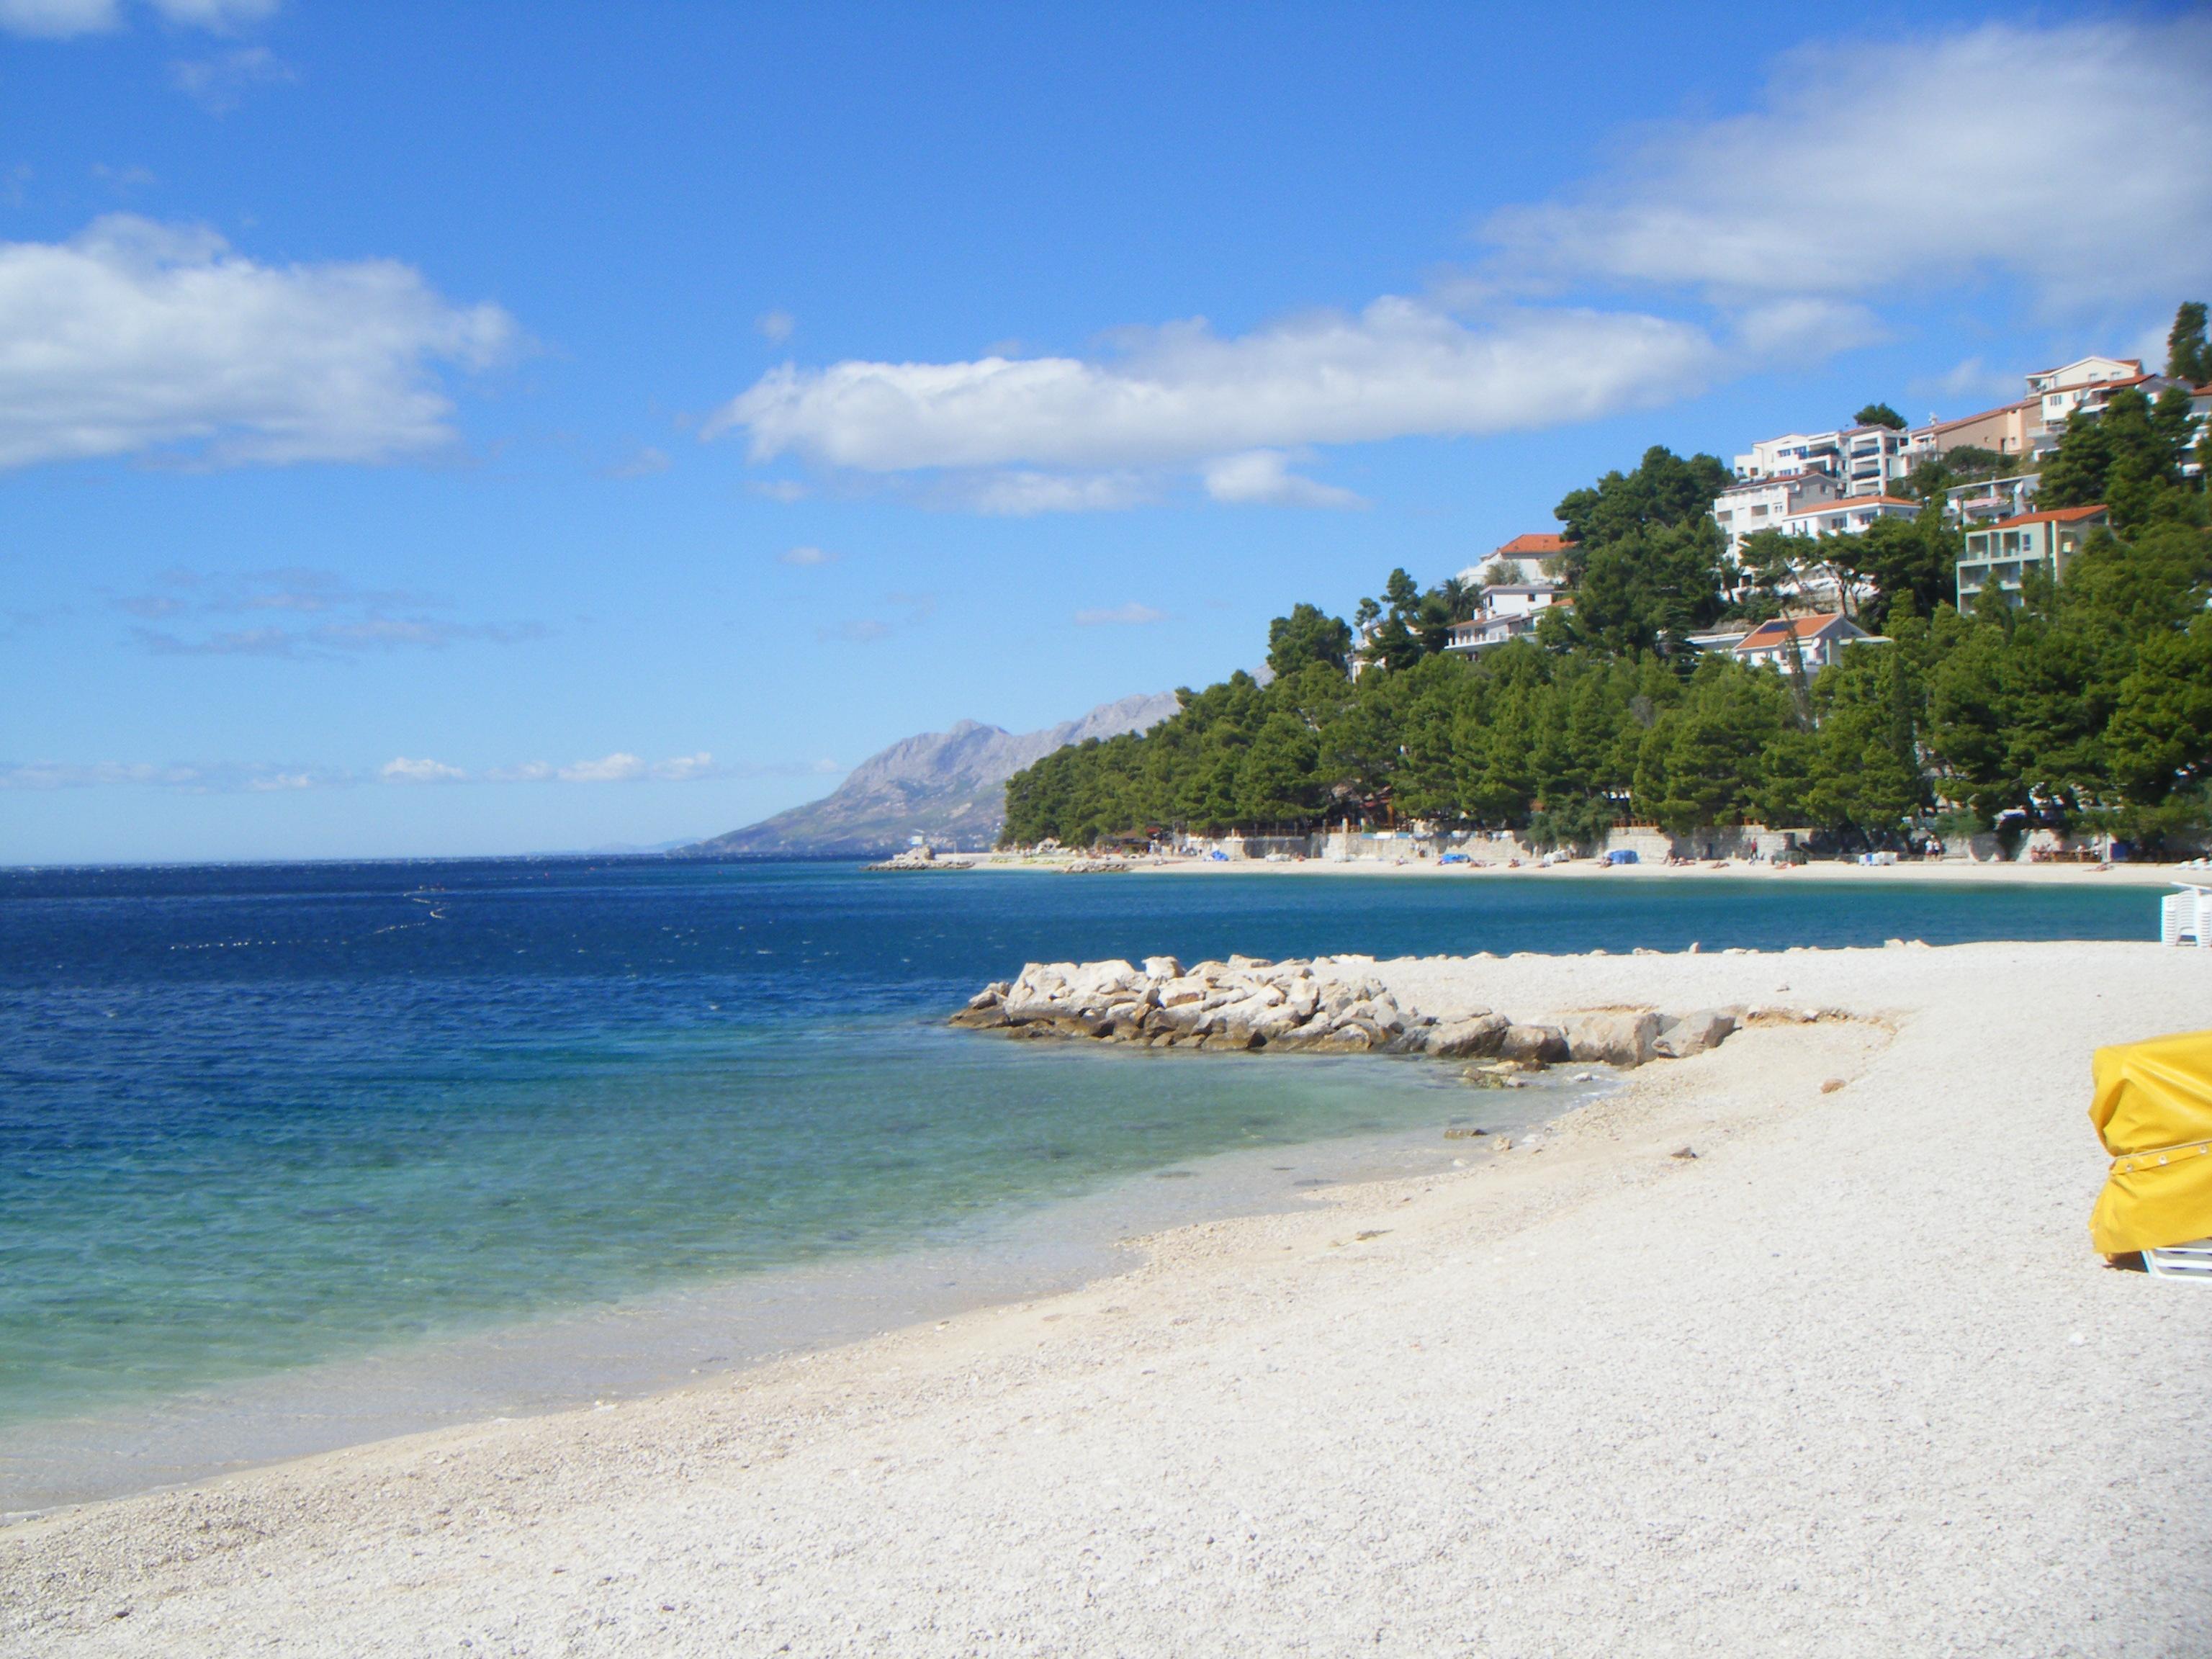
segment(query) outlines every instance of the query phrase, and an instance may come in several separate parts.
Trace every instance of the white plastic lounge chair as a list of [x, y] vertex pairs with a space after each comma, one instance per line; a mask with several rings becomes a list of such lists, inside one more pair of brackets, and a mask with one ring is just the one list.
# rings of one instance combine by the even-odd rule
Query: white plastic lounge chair
[[2212, 1237], [2180, 1245], [2161, 1249], [2147, 1249], [2142, 1252], [2146, 1269], [2155, 1276], [2212, 1285]]
[[2179, 890], [2161, 899], [2160, 912], [2160, 941], [2168, 945], [2191, 944], [2201, 949], [2212, 949], [2212, 890], [2188, 884], [2176, 884]]

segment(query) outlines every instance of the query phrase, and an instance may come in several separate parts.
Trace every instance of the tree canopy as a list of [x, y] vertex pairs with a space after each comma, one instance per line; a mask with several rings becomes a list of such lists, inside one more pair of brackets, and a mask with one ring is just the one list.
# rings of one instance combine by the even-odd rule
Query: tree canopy
[[1061, 749], [1008, 782], [1008, 844], [1158, 831], [1301, 831], [1331, 823], [1422, 821], [1522, 831], [1540, 844], [1592, 845], [1613, 823], [1634, 818], [1683, 831], [1750, 821], [1803, 830], [1842, 848], [1893, 844], [1941, 811], [1957, 822], [2100, 826], [2148, 843], [2200, 833], [2212, 819], [2212, 555], [2200, 481], [2180, 476], [2170, 414], [2116, 393], [2100, 445], [2092, 421], [2069, 427], [2045, 491], [2109, 490], [2118, 534], [2097, 537], [2057, 584], [2031, 575], [2019, 604], [1963, 616], [1949, 603], [1960, 537], [1933, 501], [1919, 516], [1787, 550], [1844, 578], [1863, 624], [1887, 635], [1808, 678], [1688, 647], [1686, 632], [1728, 616], [1753, 617], [1781, 599], [1726, 559], [1708, 507], [1727, 476], [1716, 459], [1651, 449], [1632, 473], [1614, 472], [1560, 502], [1577, 603], [1545, 611], [1537, 634], [1468, 658], [1443, 647], [1474, 596], [1454, 580], [1425, 588], [1401, 568], [1358, 610], [1364, 672], [1350, 674], [1353, 629], [1313, 605], [1297, 605], [1269, 628], [1269, 684], [1246, 674], [1179, 696], [1181, 710], [1151, 731]]
[[1877, 402], [1863, 406], [1853, 417], [1855, 424], [1862, 427], [1878, 426], [1899, 431], [1905, 430], [1908, 423], [1899, 412], [1886, 403]]

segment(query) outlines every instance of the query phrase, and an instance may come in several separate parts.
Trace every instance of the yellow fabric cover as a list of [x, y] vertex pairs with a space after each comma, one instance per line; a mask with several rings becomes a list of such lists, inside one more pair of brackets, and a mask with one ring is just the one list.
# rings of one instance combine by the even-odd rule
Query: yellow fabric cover
[[2182, 1244], [2212, 1237], [2212, 1031], [2199, 1031], [2100, 1048], [2094, 1055], [2094, 1094], [2089, 1117], [2114, 1162], [2089, 1220], [2095, 1249], [2107, 1255]]

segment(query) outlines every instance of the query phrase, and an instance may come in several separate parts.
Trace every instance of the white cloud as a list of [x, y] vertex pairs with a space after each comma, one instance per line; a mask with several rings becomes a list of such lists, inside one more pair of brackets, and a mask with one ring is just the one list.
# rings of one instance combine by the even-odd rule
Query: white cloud
[[116, 0], [0, 0], [0, 29], [35, 38], [60, 38], [111, 30], [120, 25], [120, 13]]
[[776, 308], [763, 314], [756, 320], [756, 327], [764, 338], [774, 343], [781, 343], [788, 339], [796, 328], [796, 319], [789, 312]]
[[615, 479], [627, 480], [654, 476], [666, 471], [672, 464], [669, 455], [657, 447], [644, 446], [638, 448], [623, 460], [604, 469], [603, 476]]
[[223, 114], [236, 107], [246, 92], [256, 86], [292, 83], [298, 78], [293, 70], [266, 47], [256, 46], [234, 50], [208, 59], [180, 61], [170, 64], [172, 83], [214, 114]]
[[258, 793], [349, 786], [359, 780], [345, 769], [254, 763], [222, 763], [156, 764], [139, 763], [45, 763], [0, 764], [0, 790], [48, 790], [120, 786], [172, 789], [191, 793]]
[[1082, 610], [1074, 613], [1073, 621], [1080, 626], [1150, 624], [1165, 620], [1168, 613], [1139, 603], [1132, 601], [1114, 608]]
[[387, 782], [419, 783], [444, 783], [465, 781], [468, 775], [461, 769], [428, 758], [412, 759], [400, 756], [387, 763], [380, 769], [380, 776]]
[[1262, 449], [1223, 458], [1206, 463], [1201, 470], [1206, 492], [1216, 501], [1233, 504], [1261, 504], [1320, 507], [1353, 507], [1365, 505], [1356, 494], [1300, 476], [1289, 471], [1291, 458], [1283, 451]]
[[1753, 113], [1663, 129], [1577, 200], [1508, 210], [1487, 222], [1502, 275], [1581, 283], [1595, 279], [1696, 287], [1719, 295], [1857, 295], [2008, 272], [2056, 307], [2172, 296], [2204, 283], [2212, 261], [2212, 19], [2200, 14], [2167, 21], [2112, 19], [2045, 27], [2000, 24], [1932, 39], [1820, 45], [1782, 59]]
[[[403, 591], [360, 588], [338, 573], [307, 567], [233, 574], [177, 568], [161, 574], [147, 591], [112, 597], [114, 607], [161, 629], [141, 626], [131, 630], [139, 646], [155, 654], [174, 656], [240, 655], [301, 659], [330, 659], [413, 648], [438, 649], [460, 642], [518, 643], [545, 637], [541, 623], [463, 623], [439, 614], [451, 606], [435, 597]], [[247, 627], [208, 627], [210, 617], [269, 618]]]
[[1021, 470], [986, 474], [964, 480], [942, 494], [953, 504], [994, 516], [1021, 517], [1046, 513], [1121, 510], [1152, 499], [1158, 492], [1146, 478], [1126, 471], [1086, 474], [1059, 474]]
[[395, 757], [369, 775], [340, 768], [263, 763], [0, 763], [0, 790], [39, 790], [122, 786], [175, 789], [191, 793], [280, 792], [351, 786], [373, 781], [398, 785], [445, 785], [556, 781], [582, 784], [652, 781], [681, 783], [736, 777], [811, 777], [842, 772], [835, 761], [785, 762], [724, 766], [703, 751], [650, 763], [624, 751], [561, 768], [538, 762], [474, 772], [431, 758]]
[[[0, 30], [37, 38], [63, 38], [111, 31], [121, 26], [124, 15], [118, 0], [0, 0]], [[152, 9], [168, 23], [225, 33], [269, 17], [278, 9], [279, 0], [149, 0]]]
[[636, 755], [617, 751], [597, 760], [579, 762], [560, 768], [557, 774], [559, 780], [565, 782], [608, 782], [633, 781], [643, 779], [648, 774], [646, 763]]
[[249, 24], [263, 21], [277, 12], [282, 0], [149, 0], [155, 9], [171, 23], [193, 26], [217, 32], [228, 32]]
[[0, 469], [58, 460], [166, 452], [213, 464], [379, 461], [433, 452], [453, 442], [452, 407], [431, 366], [488, 367], [515, 345], [514, 320], [496, 306], [456, 307], [438, 295], [411, 267], [382, 260], [269, 267], [237, 255], [216, 234], [118, 215], [101, 219], [68, 243], [0, 243]]
[[794, 547], [778, 556], [778, 562], [796, 567], [815, 567], [837, 562], [841, 556], [816, 546], [802, 545]]
[[[726, 406], [705, 428], [705, 436], [742, 428], [756, 461], [793, 453], [826, 465], [875, 472], [1027, 465], [1088, 470], [1131, 465], [1189, 465], [1258, 448], [1372, 441], [1413, 434], [1476, 434], [1565, 422], [1679, 396], [1712, 368], [1717, 348], [1700, 329], [1650, 316], [1571, 310], [1499, 312], [1475, 327], [1422, 301], [1386, 296], [1357, 315], [1310, 315], [1227, 340], [1197, 321], [1128, 333], [1127, 354], [1110, 362], [1060, 357], [933, 364], [845, 362], [818, 371], [779, 367]], [[1067, 480], [1021, 484], [1048, 503]]]
[[702, 751], [691, 756], [677, 757], [658, 763], [650, 769], [650, 775], [655, 781], [690, 781], [716, 775], [719, 770], [714, 764], [710, 753]]

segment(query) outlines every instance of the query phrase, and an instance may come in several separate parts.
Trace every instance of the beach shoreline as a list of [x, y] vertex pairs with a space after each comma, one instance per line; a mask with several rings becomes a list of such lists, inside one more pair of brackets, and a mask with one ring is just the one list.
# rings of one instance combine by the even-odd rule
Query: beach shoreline
[[1308, 1208], [1159, 1234], [1129, 1273], [605, 1409], [450, 1429], [34, 1519], [0, 1531], [0, 1632], [12, 1652], [220, 1653], [276, 1640], [306, 1652], [412, 1651], [459, 1635], [502, 1651], [1047, 1650], [1652, 1650], [1669, 1644], [1744, 1651], [2185, 1651], [2212, 1641], [2212, 1475], [2188, 1456], [2212, 1297], [2101, 1264], [2084, 1224], [2104, 1165], [2085, 1121], [2090, 1048], [2204, 1024], [2212, 963], [2146, 943], [1383, 961], [1371, 970], [1405, 1003], [1481, 999], [1528, 1019], [1583, 1006], [1762, 1005], [1775, 1012], [1707, 1054], [1643, 1067], [1620, 1089], [1457, 1170], [1333, 1191]]
[[[1556, 865], [1441, 864], [1435, 859], [1250, 859], [1220, 860], [1184, 856], [1138, 857], [1125, 860], [1128, 872], [1182, 875], [1266, 874], [1291, 876], [1424, 877], [1444, 879], [1759, 880], [1783, 883], [1895, 882], [2066, 886], [2140, 886], [2165, 890], [2184, 883], [2212, 887], [2212, 869], [2180, 864], [1908, 860], [1874, 866], [1833, 860], [1813, 860], [1798, 866], [1731, 859], [1670, 865], [1653, 861], [1615, 866], [1584, 857]], [[975, 871], [1067, 871], [1071, 866], [1097, 862], [1091, 854], [950, 853], [943, 857]]]

